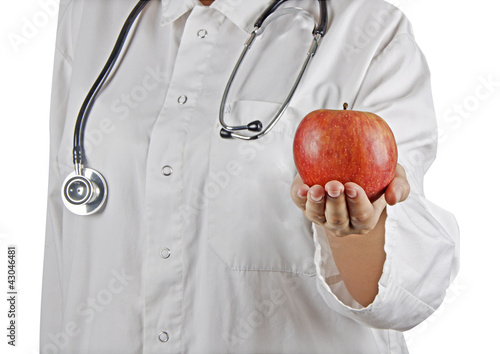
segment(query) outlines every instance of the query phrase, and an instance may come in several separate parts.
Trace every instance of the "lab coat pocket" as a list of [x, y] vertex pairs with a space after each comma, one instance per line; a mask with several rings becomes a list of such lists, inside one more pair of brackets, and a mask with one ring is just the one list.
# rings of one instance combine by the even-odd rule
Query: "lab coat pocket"
[[[311, 236], [311, 225], [290, 198], [290, 187], [296, 172], [293, 160], [292, 145], [295, 128], [302, 116], [290, 107], [272, 131], [258, 140], [248, 141], [233, 139], [224, 140], [219, 137], [220, 124], [216, 126], [212, 135], [210, 158], [210, 176], [205, 187], [208, 204], [208, 241], [212, 249], [229, 268], [242, 271], [278, 271], [314, 275], [313, 258], [314, 248]], [[244, 124], [260, 118], [265, 125], [281, 105], [275, 103], [250, 101], [240, 101], [232, 104], [226, 115], [226, 122], [231, 125]]]

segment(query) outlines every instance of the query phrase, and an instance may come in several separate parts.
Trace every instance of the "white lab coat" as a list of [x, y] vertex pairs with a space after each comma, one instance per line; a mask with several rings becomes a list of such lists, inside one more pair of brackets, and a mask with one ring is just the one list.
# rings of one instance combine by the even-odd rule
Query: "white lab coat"
[[[51, 159], [41, 325], [41, 353], [406, 353], [402, 331], [419, 324], [439, 306], [457, 270], [458, 230], [454, 217], [424, 198], [423, 177], [436, 155], [437, 134], [427, 64], [415, 42], [409, 22], [399, 10], [379, 0], [328, 0], [329, 29], [281, 121], [265, 138], [255, 141], [224, 140], [219, 137], [218, 111], [222, 93], [235, 62], [257, 18], [271, 0], [216, 0], [210, 8], [201, 6], [197, 0], [152, 1], [141, 16], [117, 68], [95, 102], [85, 130], [86, 165], [103, 173], [109, 185], [109, 197], [103, 212], [87, 217], [73, 215], [62, 206], [60, 191], [63, 179], [73, 170], [71, 153], [74, 124], [82, 101], [105, 62], [134, 0], [61, 0], [57, 39], [51, 115]], [[385, 250], [387, 254], [376, 300], [365, 309], [355, 302], [346, 290], [334, 262], [324, 232], [310, 224], [289, 197], [289, 188], [296, 173], [291, 152], [295, 127], [308, 112], [321, 108], [340, 109], [345, 101], [354, 109], [374, 112], [387, 120], [398, 142], [399, 162], [406, 169], [412, 192], [408, 200], [387, 209]], [[312, 24], [307, 16], [289, 15], [273, 20], [254, 44], [235, 80], [225, 109], [227, 122], [234, 125], [260, 119], [266, 124], [287, 95], [311, 42]], [[317, 2], [300, 0], [289, 4], [303, 7], [319, 18]], [[166, 177], [161, 170], [173, 172]]]

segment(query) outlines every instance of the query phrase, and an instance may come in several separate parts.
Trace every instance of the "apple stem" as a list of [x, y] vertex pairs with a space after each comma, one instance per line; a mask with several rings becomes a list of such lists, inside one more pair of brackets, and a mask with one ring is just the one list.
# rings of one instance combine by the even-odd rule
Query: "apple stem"
[[347, 110], [348, 106], [348, 104], [346, 101], [343, 105], [343, 109], [346, 110]]

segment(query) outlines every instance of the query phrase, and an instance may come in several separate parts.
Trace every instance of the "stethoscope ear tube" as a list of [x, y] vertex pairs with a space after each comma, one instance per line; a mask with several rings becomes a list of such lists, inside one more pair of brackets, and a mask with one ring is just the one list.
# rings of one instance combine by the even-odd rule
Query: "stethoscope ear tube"
[[[312, 58], [315, 54], [320, 42], [321, 36], [318, 32], [314, 37], [305, 60], [295, 81], [287, 97], [269, 124], [262, 130], [262, 123], [259, 121], [252, 122], [245, 126], [231, 126], [225, 123], [224, 118], [224, 112], [226, 104], [226, 100], [229, 93], [229, 89], [235, 75], [248, 48], [246, 46], [240, 57], [227, 84], [221, 103], [219, 111], [219, 122], [222, 127], [220, 131], [220, 136], [225, 139], [234, 138], [245, 140], [255, 140], [260, 138], [267, 134], [278, 122], [281, 117], [288, 106]], [[249, 128], [255, 126], [253, 125], [258, 122], [259, 129], [257, 134], [249, 135], [238, 134], [236, 131], [242, 130], [257, 131]]]
[[[319, 0], [320, 12], [320, 23], [315, 25], [313, 31], [313, 40], [305, 60], [295, 81], [288, 95], [278, 111], [274, 116], [269, 124], [263, 129], [262, 121], [258, 120], [242, 126], [232, 126], [226, 123], [224, 118], [224, 114], [229, 91], [238, 70], [243, 60], [254, 41], [256, 37], [264, 31], [264, 21], [273, 14], [275, 10], [287, 0], [275, 0], [264, 12], [255, 23], [255, 27], [245, 45], [230, 76], [223, 94], [219, 110], [219, 123], [221, 127], [219, 134], [224, 139], [236, 138], [243, 140], [255, 140], [264, 136], [276, 125], [288, 106], [303, 76], [305, 71], [316, 51], [319, 45], [320, 40], [325, 33], [328, 19], [326, 2], [323, 0]], [[241, 130], [245, 130], [258, 133], [251, 135], [243, 135], [236, 132]], [[285, 13], [289, 13], [296, 8], [291, 8]]]

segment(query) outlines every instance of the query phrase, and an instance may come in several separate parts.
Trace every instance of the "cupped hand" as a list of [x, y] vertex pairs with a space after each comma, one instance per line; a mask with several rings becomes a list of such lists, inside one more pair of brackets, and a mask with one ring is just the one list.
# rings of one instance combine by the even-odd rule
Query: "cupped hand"
[[372, 203], [370, 201], [361, 187], [353, 182], [349, 182], [344, 185], [338, 181], [330, 181], [324, 187], [317, 185], [310, 187], [304, 183], [299, 175], [295, 177], [290, 190], [292, 199], [310, 221], [325, 228], [330, 233], [339, 237], [355, 234], [367, 234], [374, 228], [387, 204], [394, 205], [405, 200], [411, 192], [404, 168], [398, 163], [395, 177], [381, 197]]

